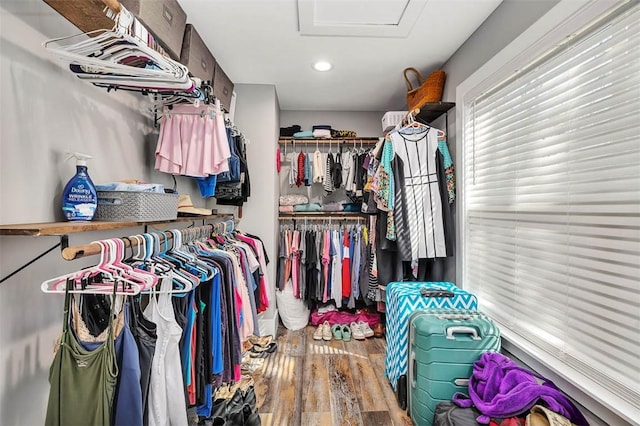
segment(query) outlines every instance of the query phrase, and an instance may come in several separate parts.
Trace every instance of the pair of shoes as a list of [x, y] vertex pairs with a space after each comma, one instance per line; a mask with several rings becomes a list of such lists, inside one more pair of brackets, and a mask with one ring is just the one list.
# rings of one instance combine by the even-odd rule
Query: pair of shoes
[[351, 328], [354, 338], [358, 340], [364, 340], [367, 338], [374, 336], [374, 331], [370, 327], [368, 323], [363, 321], [351, 322]]
[[268, 354], [273, 353], [277, 348], [277, 344], [274, 342], [272, 342], [265, 346], [263, 346], [258, 344], [254, 344], [248, 352], [253, 355], [267, 354], [264, 356], [268, 356]]
[[241, 367], [241, 371], [244, 373], [254, 374], [255, 373], [262, 368], [265, 362], [265, 359], [252, 357], [247, 353], [246, 358], [243, 356]]
[[259, 415], [256, 410], [256, 397], [253, 384], [244, 389], [238, 387], [231, 397], [225, 399], [221, 398], [217, 398], [218, 393], [216, 391], [216, 398], [213, 403], [212, 416], [214, 425], [237, 426], [259, 426], [261, 422]]
[[263, 336], [249, 335], [248, 340], [254, 347], [255, 345], [262, 346], [267, 346], [273, 342], [274, 342], [274, 340], [273, 336], [269, 335]]
[[351, 339], [351, 329], [345, 324], [346, 325], [340, 324], [335, 324], [331, 329], [335, 340], [342, 340], [346, 342], [350, 341]]
[[354, 339], [359, 340], [365, 340], [365, 335], [360, 323], [352, 322], [350, 326], [352, 333]]
[[361, 328], [366, 339], [374, 336], [374, 331], [366, 321], [359, 321], [358, 324]]
[[534, 405], [531, 409], [529, 414], [526, 417], [526, 424], [533, 426], [573, 426], [570, 420], [558, 413], [554, 412], [547, 408], [541, 405]]
[[319, 325], [313, 335], [313, 339], [316, 340], [321, 340], [330, 341], [332, 338], [332, 332], [331, 327], [328, 321], [326, 321]]

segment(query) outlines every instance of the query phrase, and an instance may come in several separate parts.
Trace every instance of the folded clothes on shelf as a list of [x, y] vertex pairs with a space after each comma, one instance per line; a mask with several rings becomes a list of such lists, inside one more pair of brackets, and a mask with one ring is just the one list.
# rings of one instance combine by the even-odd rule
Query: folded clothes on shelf
[[311, 127], [313, 131], [318, 130], [327, 130], [331, 131], [332, 129], [331, 125], [315, 125]]
[[353, 137], [353, 138], [357, 137], [357, 133], [355, 131], [349, 130], [336, 130], [332, 129], [331, 132], [331, 137], [334, 138], [342, 138]]
[[329, 212], [336, 211], [343, 211], [343, 205], [339, 203], [330, 203], [326, 204], [321, 205], [321, 211], [325, 211]]
[[284, 206], [293, 206], [297, 204], [306, 204], [310, 202], [307, 196], [299, 194], [287, 194], [279, 196], [279, 205]]
[[342, 204], [344, 212], [359, 212], [361, 211], [362, 203], [343, 203], [345, 204]]
[[286, 137], [290, 137], [294, 136], [294, 134], [301, 131], [301, 126], [297, 125], [292, 125], [294, 126], [286, 127], [281, 127], [280, 130], [280, 136]]
[[295, 212], [314, 212], [321, 211], [321, 205], [318, 203], [309, 203], [307, 204], [298, 204], [294, 206], [293, 207]]
[[331, 138], [331, 131], [326, 129], [316, 129], [318, 130], [313, 130], [312, 135], [313, 133], [313, 137], [318, 138]]
[[164, 186], [161, 184], [150, 183], [150, 184], [137, 183], [115, 182], [110, 182], [112, 183], [99, 184], [95, 186], [96, 191], [119, 191], [142, 192], [151, 192], [164, 193]]

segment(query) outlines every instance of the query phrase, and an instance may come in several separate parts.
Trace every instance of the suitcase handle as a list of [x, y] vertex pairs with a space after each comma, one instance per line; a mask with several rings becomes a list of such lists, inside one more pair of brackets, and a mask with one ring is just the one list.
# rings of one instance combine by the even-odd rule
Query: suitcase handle
[[447, 334], [446, 338], [450, 340], [455, 340], [454, 333], [467, 334], [471, 334], [473, 340], [481, 340], [481, 336], [478, 336], [478, 331], [474, 327], [464, 326], [453, 326], [447, 328]]
[[410, 366], [410, 370], [409, 379], [410, 385], [414, 390], [416, 386], [417, 366], [417, 365], [415, 357], [415, 352], [411, 349], [410, 356], [409, 364]]
[[424, 287], [420, 289], [420, 294], [424, 297], [437, 297], [441, 298], [445, 297], [450, 298], [454, 297], [456, 295], [452, 292], [447, 290], [439, 289], [431, 289]]

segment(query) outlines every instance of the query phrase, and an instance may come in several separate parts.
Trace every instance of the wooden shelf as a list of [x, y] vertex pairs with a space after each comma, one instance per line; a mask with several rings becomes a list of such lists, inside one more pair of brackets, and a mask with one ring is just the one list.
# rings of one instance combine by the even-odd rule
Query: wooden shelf
[[283, 137], [279, 137], [279, 143], [281, 145], [290, 143], [306, 145], [325, 144], [335, 144], [339, 143], [358, 144], [361, 142], [364, 144], [375, 144], [379, 141], [378, 137], [364, 137], [335, 138], [305, 138]]
[[455, 102], [437, 102], [435, 103], [428, 103], [424, 105], [420, 108], [413, 112], [416, 113], [416, 117], [428, 123], [433, 121], [449, 111], [451, 109], [455, 107]]
[[87, 32], [103, 29], [111, 29], [114, 25], [114, 21], [108, 18], [103, 11], [106, 5], [102, 0], [77, 0], [73, 1], [65, 0], [43, 0], [50, 6], [82, 31]]
[[368, 215], [358, 212], [353, 212], [338, 211], [334, 212], [299, 212], [287, 213], [279, 212], [279, 220], [286, 220], [305, 219], [316, 220], [329, 219], [342, 220], [365, 219]]
[[195, 221], [220, 219], [234, 217], [229, 214], [218, 214], [217, 215], [184, 217], [179, 217], [174, 220], [143, 222], [120, 222], [86, 221], [52, 222], [44, 223], [22, 224], [0, 225], [0, 235], [15, 236], [53, 236], [84, 232], [117, 229], [134, 227], [148, 225], [154, 225], [178, 222], [190, 222]]

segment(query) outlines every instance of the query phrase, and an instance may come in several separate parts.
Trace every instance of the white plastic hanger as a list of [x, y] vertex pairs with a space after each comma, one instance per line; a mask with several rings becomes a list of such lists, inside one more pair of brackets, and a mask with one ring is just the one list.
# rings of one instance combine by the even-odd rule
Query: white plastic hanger
[[[72, 68], [79, 78], [111, 85], [120, 85], [131, 88], [191, 90], [194, 85], [188, 74], [188, 70], [185, 66], [170, 59], [148, 46], [146, 42], [132, 35], [131, 29], [136, 21], [131, 13], [122, 7], [116, 18], [116, 22], [112, 30], [99, 30], [87, 34], [96, 35], [95, 37], [74, 42], [78, 35], [48, 40], [44, 42], [43, 46], [71, 65], [77, 65], [76, 69]], [[135, 59], [136, 66], [130, 65], [130, 59]]]
[[[44, 281], [41, 285], [41, 290], [46, 293], [51, 293], [64, 294], [68, 285], [73, 286], [67, 290], [72, 293], [112, 294], [115, 283], [125, 283], [126, 285], [118, 285], [115, 294], [126, 295], [138, 294], [141, 290], [140, 283], [118, 274], [116, 269], [111, 267], [108, 262], [109, 255], [109, 247], [107, 243], [103, 241], [97, 241], [96, 243], [100, 245], [102, 249], [100, 253], [100, 262], [93, 267], [67, 274]], [[83, 280], [101, 273], [103, 281], [99, 282], [91, 282], [83, 287]]]

